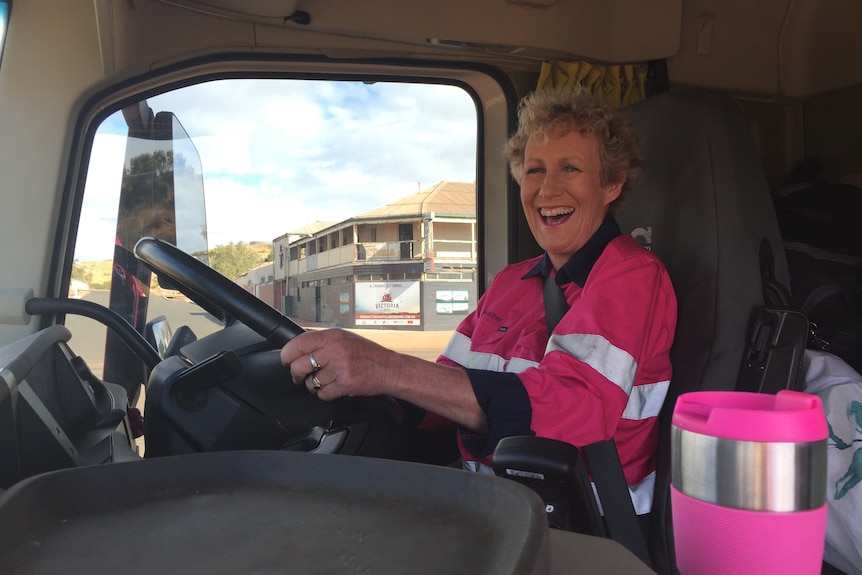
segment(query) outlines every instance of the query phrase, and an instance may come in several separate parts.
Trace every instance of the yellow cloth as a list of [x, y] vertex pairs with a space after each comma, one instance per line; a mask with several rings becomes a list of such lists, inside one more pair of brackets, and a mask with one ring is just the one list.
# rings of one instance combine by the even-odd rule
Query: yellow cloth
[[536, 90], [544, 90], [554, 88], [571, 88], [579, 83], [604, 100], [618, 106], [625, 106], [645, 98], [646, 68], [641, 66], [629, 65], [598, 66], [583, 62], [568, 62], [555, 61], [551, 62], [543, 62]]

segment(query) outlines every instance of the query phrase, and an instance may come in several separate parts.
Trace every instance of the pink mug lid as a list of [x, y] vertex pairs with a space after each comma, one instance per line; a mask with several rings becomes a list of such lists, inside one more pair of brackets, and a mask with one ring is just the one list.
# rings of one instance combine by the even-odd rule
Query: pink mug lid
[[680, 395], [675, 405], [671, 424], [680, 429], [709, 436], [745, 441], [802, 443], [824, 440], [828, 437], [827, 423], [820, 398], [814, 395], [790, 390], [783, 390], [774, 395], [750, 392], [722, 391], [693, 392]]

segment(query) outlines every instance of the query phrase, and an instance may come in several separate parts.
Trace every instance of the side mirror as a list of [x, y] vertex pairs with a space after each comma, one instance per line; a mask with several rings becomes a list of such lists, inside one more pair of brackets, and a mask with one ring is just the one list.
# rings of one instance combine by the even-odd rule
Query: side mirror
[[150, 345], [156, 350], [160, 358], [164, 359], [178, 354], [179, 350], [184, 346], [197, 340], [197, 338], [193, 331], [187, 326], [183, 325], [174, 332], [172, 330], [167, 319], [163, 316], [159, 316], [146, 324], [145, 329], [145, 338]]
[[167, 351], [173, 338], [173, 334], [166, 316], [160, 316], [146, 323], [145, 330], [145, 338], [150, 345], [156, 350], [162, 360], [167, 356]]

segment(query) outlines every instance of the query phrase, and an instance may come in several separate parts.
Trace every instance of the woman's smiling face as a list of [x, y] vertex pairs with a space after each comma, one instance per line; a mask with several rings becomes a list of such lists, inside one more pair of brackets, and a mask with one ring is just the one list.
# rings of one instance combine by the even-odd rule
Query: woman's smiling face
[[601, 164], [597, 139], [591, 134], [582, 134], [576, 130], [563, 131], [556, 129], [548, 132], [547, 142], [540, 136], [535, 135], [529, 139], [524, 151], [524, 172], [520, 182], [520, 198], [531, 232], [540, 246], [547, 251], [555, 269], [559, 269], [571, 256], [585, 244], [602, 223], [611, 202], [619, 196], [624, 181], [601, 185]]

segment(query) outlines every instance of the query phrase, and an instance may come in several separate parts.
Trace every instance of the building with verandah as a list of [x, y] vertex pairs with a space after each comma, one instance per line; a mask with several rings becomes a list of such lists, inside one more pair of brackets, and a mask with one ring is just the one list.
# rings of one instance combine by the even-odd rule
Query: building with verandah
[[476, 303], [477, 238], [475, 184], [443, 181], [431, 187], [338, 223], [316, 222], [273, 239], [273, 307], [296, 319], [343, 327], [387, 326], [410, 330], [452, 330]]

